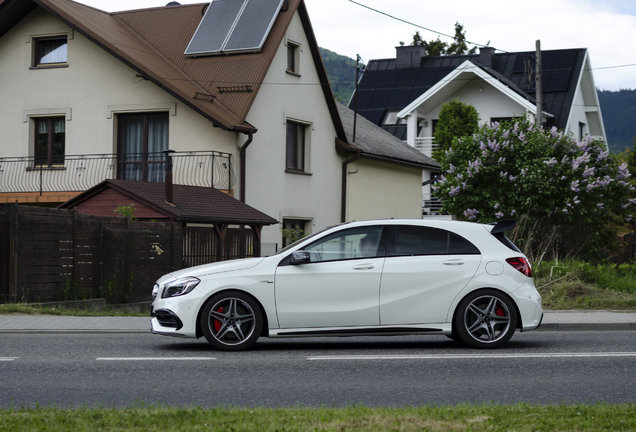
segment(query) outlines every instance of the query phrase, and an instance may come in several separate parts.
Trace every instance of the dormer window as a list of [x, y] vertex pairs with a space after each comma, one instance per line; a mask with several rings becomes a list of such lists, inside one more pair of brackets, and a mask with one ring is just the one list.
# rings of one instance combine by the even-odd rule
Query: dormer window
[[68, 48], [67, 36], [59, 36], [55, 37], [37, 38], [33, 40], [34, 44], [33, 67], [37, 68], [44, 67], [56, 67], [67, 66], [67, 46]]

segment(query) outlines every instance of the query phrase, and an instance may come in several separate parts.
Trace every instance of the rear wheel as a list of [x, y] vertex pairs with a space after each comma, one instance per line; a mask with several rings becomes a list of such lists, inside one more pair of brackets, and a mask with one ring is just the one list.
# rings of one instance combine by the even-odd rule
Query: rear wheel
[[516, 310], [511, 300], [500, 292], [495, 290], [481, 290], [470, 294], [460, 302], [454, 323], [454, 330], [464, 343], [474, 348], [497, 348], [506, 343], [513, 336], [517, 323], [517, 315]]
[[201, 315], [201, 329], [207, 341], [217, 350], [234, 351], [249, 349], [256, 341], [261, 333], [264, 320], [260, 308], [254, 299], [240, 291], [231, 291], [215, 295], [205, 306]]

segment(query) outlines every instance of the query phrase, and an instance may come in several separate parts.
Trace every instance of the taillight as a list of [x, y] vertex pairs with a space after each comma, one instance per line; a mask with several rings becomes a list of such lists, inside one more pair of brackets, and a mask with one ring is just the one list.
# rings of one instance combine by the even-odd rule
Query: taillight
[[506, 261], [513, 267], [520, 272], [526, 276], [531, 278], [533, 277], [532, 272], [531, 266], [528, 260], [520, 257], [514, 258], [508, 258]]

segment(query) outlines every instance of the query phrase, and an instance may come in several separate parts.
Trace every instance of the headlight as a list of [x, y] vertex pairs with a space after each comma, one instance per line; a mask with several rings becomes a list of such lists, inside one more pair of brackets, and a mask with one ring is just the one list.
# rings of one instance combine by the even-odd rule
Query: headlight
[[155, 284], [152, 291], [152, 296], [153, 300], [156, 299], [157, 296], [159, 291], [159, 285], [157, 284]]
[[167, 284], [165, 286], [161, 297], [166, 298], [184, 295], [192, 291], [200, 282], [199, 278], [193, 277], [184, 277], [186, 278], [181, 278]]

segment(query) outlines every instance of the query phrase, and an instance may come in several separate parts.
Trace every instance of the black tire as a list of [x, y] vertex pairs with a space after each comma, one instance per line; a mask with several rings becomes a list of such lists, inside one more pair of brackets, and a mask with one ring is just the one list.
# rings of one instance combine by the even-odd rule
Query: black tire
[[236, 351], [249, 349], [256, 341], [261, 333], [264, 321], [260, 307], [252, 297], [240, 291], [227, 291], [214, 296], [206, 303], [201, 314], [200, 323], [203, 334], [210, 345], [219, 351]]
[[492, 289], [484, 289], [472, 293], [466, 296], [459, 304], [454, 318], [453, 329], [462, 341], [473, 348], [484, 349], [498, 348], [504, 344], [511, 338], [515, 331], [518, 319], [515, 306], [509, 298], [499, 291]]

